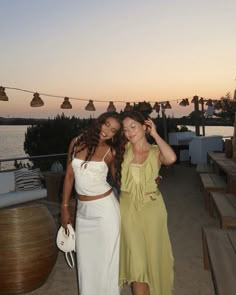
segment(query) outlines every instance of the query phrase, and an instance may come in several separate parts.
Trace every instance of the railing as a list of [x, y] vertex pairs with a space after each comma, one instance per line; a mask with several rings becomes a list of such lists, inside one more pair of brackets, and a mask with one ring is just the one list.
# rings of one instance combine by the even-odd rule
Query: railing
[[41, 159], [54, 158], [63, 157], [67, 157], [67, 153], [61, 153], [57, 154], [44, 155], [32, 156], [28, 156], [18, 157], [10, 158], [0, 159], [0, 172], [2, 168], [2, 162], [8, 162], [15, 161], [13, 162], [17, 161], [26, 160], [32, 161], [30, 160]]

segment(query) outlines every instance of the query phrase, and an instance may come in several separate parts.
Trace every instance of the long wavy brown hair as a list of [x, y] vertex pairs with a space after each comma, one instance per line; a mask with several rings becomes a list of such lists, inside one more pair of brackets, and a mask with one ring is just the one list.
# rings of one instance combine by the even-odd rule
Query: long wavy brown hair
[[121, 164], [123, 159], [124, 147], [124, 138], [122, 132], [122, 124], [120, 116], [117, 112], [107, 112], [102, 114], [96, 119], [92, 123], [83, 133], [79, 135], [77, 140], [73, 148], [73, 155], [76, 149], [76, 154], [87, 148], [87, 153], [85, 159], [85, 163], [90, 161], [95, 152], [99, 142], [100, 137], [101, 127], [106, 121], [108, 118], [112, 118], [116, 120], [120, 123], [120, 128], [113, 137], [113, 138], [106, 140], [106, 144], [111, 148], [111, 151], [115, 151], [115, 155], [114, 163], [116, 172], [115, 177], [115, 181], [118, 186], [120, 184], [121, 172]]

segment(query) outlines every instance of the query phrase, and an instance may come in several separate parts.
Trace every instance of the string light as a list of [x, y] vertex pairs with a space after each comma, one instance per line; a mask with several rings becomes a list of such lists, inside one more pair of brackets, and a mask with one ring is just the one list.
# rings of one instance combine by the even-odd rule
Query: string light
[[[36, 92], [24, 89], [11, 87], [6, 87], [0, 86], [0, 101], [9, 101], [8, 97], [5, 92], [5, 89], [21, 91], [22, 92], [32, 93], [34, 97], [30, 103], [31, 107], [39, 107], [45, 105], [41, 97], [42, 96], [52, 97], [59, 98], [63, 98], [64, 100], [60, 107], [63, 109], [71, 109], [72, 107], [68, 97], [66, 97], [59, 95], [55, 95], [43, 93]], [[160, 112], [160, 106], [163, 109], [171, 109], [171, 105], [170, 102], [178, 102], [178, 98], [174, 100], [154, 101], [132, 102], [135, 107], [138, 103], [140, 110], [145, 111], [151, 109], [156, 110], [156, 112]], [[95, 111], [96, 109], [93, 102], [108, 102], [105, 100], [90, 100], [81, 98], [71, 97], [70, 96], [70, 100], [88, 101], [88, 103], [85, 108], [85, 110], [90, 111]], [[113, 100], [115, 101], [110, 101], [106, 111], [116, 111], [114, 104], [114, 102], [119, 103], [126, 103], [124, 111], [132, 110], [133, 108], [130, 101], [128, 102], [117, 100]], [[198, 96], [194, 96], [191, 102], [193, 103], [195, 102], [202, 103], [207, 102], [207, 105], [217, 102], [221, 100], [212, 100], [210, 99], [206, 100], [202, 98], [198, 100]], [[179, 104], [181, 106], [188, 106], [190, 101], [186, 98], [181, 100]], [[236, 89], [233, 97], [236, 99]], [[152, 108], [151, 103], [155, 103]], [[218, 103], [218, 108], [220, 105]]]

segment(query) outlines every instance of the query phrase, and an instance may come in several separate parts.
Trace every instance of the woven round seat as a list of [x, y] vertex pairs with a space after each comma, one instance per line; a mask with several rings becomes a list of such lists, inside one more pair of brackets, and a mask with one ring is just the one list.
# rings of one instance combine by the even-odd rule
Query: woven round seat
[[0, 285], [0, 294], [20, 294], [29, 292], [38, 288], [46, 281], [56, 262], [58, 251], [55, 243], [56, 233], [56, 225], [51, 215], [46, 207], [40, 204], [23, 206], [1, 209], [0, 212]]

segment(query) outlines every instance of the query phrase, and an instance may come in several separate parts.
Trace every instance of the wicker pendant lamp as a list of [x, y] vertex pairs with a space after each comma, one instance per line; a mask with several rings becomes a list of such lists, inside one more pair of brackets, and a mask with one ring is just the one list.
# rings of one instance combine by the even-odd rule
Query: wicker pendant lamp
[[5, 92], [5, 88], [1, 86], [0, 87], [0, 101], [8, 101], [8, 98]]
[[139, 104], [139, 109], [140, 111], [144, 111], [145, 112], [150, 110], [151, 108], [151, 106], [149, 102], [144, 101], [140, 103]]
[[68, 97], [65, 97], [63, 103], [61, 104], [61, 108], [64, 109], [72, 109], [72, 106], [70, 102]]
[[44, 105], [44, 103], [42, 99], [40, 97], [38, 93], [34, 93], [33, 96], [33, 98], [30, 104], [31, 107], [40, 107]]
[[94, 104], [93, 105], [93, 100], [89, 100], [89, 103], [86, 105], [85, 110], [90, 111], [95, 111], [96, 110]]
[[129, 104], [131, 103], [127, 102], [125, 108], [124, 109], [125, 113], [126, 111], [130, 111], [134, 108]]
[[165, 105], [165, 109], [171, 109], [172, 108], [169, 101], [167, 101]]
[[184, 106], [185, 107], [186, 106], [186, 102], [185, 99], [181, 99], [183, 100], [179, 103], [180, 106]]
[[156, 101], [153, 107], [153, 111], [154, 109], [158, 114], [160, 111], [160, 106]]
[[107, 112], [116, 112], [116, 107], [115, 107], [113, 102], [111, 101], [110, 100], [107, 110]]
[[189, 105], [189, 101], [187, 97], [186, 99], [184, 99], [187, 107]]

